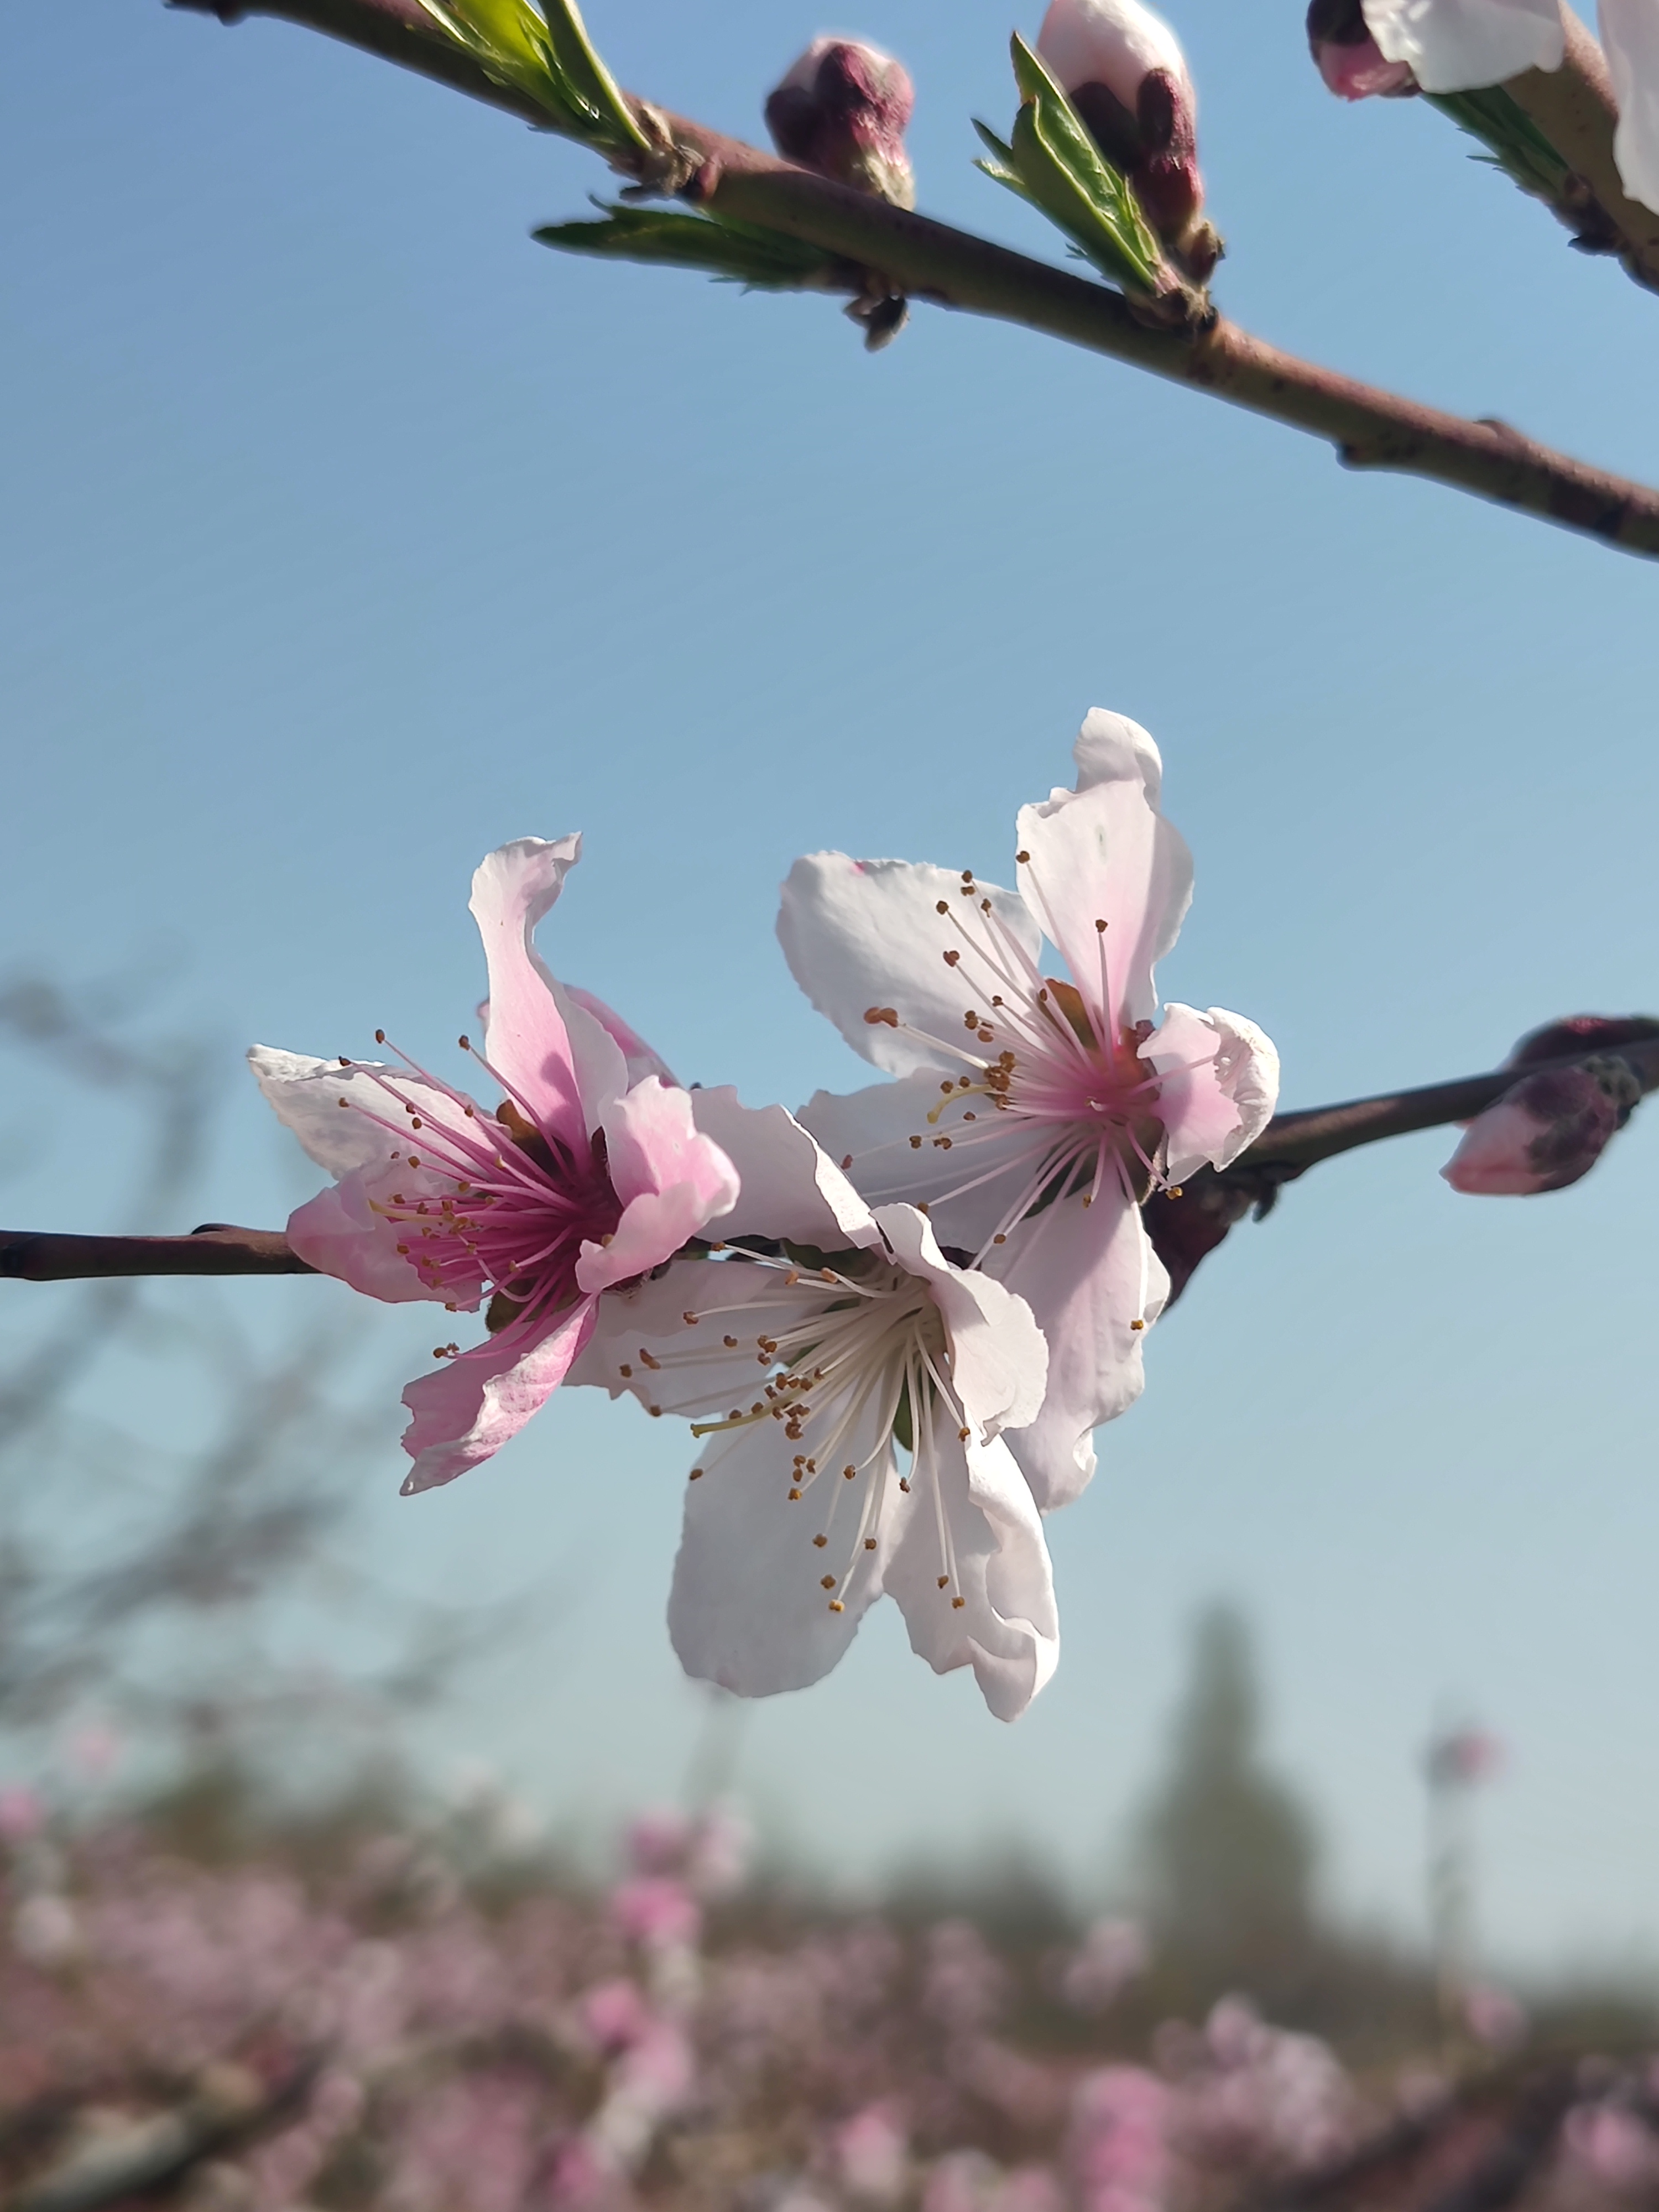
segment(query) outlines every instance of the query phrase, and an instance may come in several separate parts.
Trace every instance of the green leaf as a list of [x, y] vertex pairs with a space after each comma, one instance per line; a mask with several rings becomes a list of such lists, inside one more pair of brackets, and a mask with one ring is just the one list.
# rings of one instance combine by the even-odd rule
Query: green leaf
[[1552, 202], [1561, 201], [1571, 173], [1568, 163], [1512, 97], [1499, 87], [1449, 94], [1425, 94], [1422, 97], [1489, 150], [1486, 156], [1526, 192]]
[[1022, 102], [1009, 144], [1005, 144], [981, 124], [975, 126], [994, 158], [977, 165], [995, 179], [1034, 202], [1104, 274], [1125, 289], [1157, 296], [1170, 289], [1170, 278], [1159, 246], [1126, 179], [1103, 155], [1065, 93], [1036, 53], [1016, 33], [1011, 44], [1014, 70]]
[[740, 283], [749, 289], [788, 289], [826, 286], [837, 266], [835, 256], [787, 235], [737, 222], [678, 210], [599, 203], [605, 221], [574, 222], [540, 228], [532, 234], [538, 242], [560, 250], [702, 270], [719, 279]]
[[574, 0], [548, 0], [547, 31], [556, 65], [563, 75], [566, 93], [593, 117], [600, 132], [613, 143], [629, 144], [640, 152], [650, 151], [650, 143], [626, 99], [592, 44]]

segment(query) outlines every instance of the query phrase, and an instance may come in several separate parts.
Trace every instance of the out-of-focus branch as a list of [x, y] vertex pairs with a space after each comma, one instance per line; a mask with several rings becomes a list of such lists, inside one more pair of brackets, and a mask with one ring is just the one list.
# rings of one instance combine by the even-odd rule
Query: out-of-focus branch
[[1506, 83], [1505, 89], [1585, 185], [1620, 236], [1620, 257], [1632, 276], [1648, 289], [1659, 290], [1659, 215], [1626, 197], [1613, 155], [1613, 136], [1619, 115], [1601, 46], [1572, 10], [1563, 4], [1567, 49], [1562, 68], [1553, 71], [1529, 70]]
[[[1650, 556], [1659, 556], [1659, 493], [1537, 444], [1498, 420], [1469, 421], [1397, 396], [1284, 352], [1223, 318], [1195, 333], [1148, 327], [1121, 295], [1099, 284], [839, 185], [680, 116], [659, 118], [697, 170], [687, 194], [717, 213], [800, 239], [878, 275], [910, 296], [1026, 326], [1194, 387], [1330, 441], [1345, 465], [1419, 475]], [[417, 0], [171, 0], [169, 3], [234, 21], [252, 13], [275, 16], [344, 40], [544, 127], [548, 116], [528, 95], [495, 81], [457, 46], [435, 32]]]
[[100, 2136], [77, 2148], [9, 2197], [3, 2212], [90, 2212], [177, 2180], [202, 2158], [293, 2114], [317, 2073], [314, 2060], [292, 2073], [272, 2090], [244, 2068], [223, 2063], [206, 2069], [188, 2100], [173, 2110]]

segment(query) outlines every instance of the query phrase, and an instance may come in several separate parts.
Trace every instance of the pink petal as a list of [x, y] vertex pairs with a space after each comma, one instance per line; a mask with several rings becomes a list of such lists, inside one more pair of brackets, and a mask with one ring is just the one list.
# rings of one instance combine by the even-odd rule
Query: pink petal
[[471, 907], [483, 939], [488, 969], [487, 1048], [489, 1058], [524, 1107], [544, 1130], [579, 1146], [587, 1137], [567, 1030], [553, 995], [551, 979], [532, 946], [534, 927], [558, 898], [565, 876], [580, 857], [580, 839], [573, 835], [553, 842], [526, 838], [504, 845], [486, 857], [474, 875]]
[[651, 1077], [615, 1103], [604, 1120], [611, 1184], [623, 1204], [622, 1217], [608, 1246], [586, 1241], [576, 1267], [580, 1288], [595, 1291], [648, 1271], [672, 1257], [690, 1238], [731, 1210], [738, 1195], [738, 1176], [723, 1151], [695, 1127], [690, 1094]]
[[458, 1300], [453, 1287], [429, 1286], [397, 1245], [408, 1241], [408, 1227], [395, 1225], [373, 1209], [370, 1198], [382, 1170], [369, 1176], [355, 1171], [305, 1203], [290, 1216], [286, 1231], [289, 1244], [299, 1257], [320, 1272], [343, 1281], [360, 1292], [387, 1303], [434, 1299], [476, 1307], [479, 1295]]
[[1262, 1031], [1243, 1018], [1213, 1008], [1207, 1014], [1173, 1001], [1141, 1057], [1164, 1074], [1156, 1109], [1166, 1130], [1169, 1179], [1177, 1184], [1202, 1164], [1227, 1165], [1259, 1137], [1275, 1109], [1279, 1085], [1279, 1055]]
[[627, 1086], [630, 1087], [653, 1074], [672, 1085], [677, 1080], [659, 1055], [612, 1009], [595, 994], [574, 985], [563, 984], [564, 996], [593, 1017], [614, 1040], [624, 1055]]
[[[1191, 898], [1194, 870], [1185, 842], [1155, 809], [1138, 763], [1125, 761], [1125, 772], [1020, 810], [1018, 825], [1018, 848], [1030, 856], [1020, 869], [1020, 889], [1031, 915], [1061, 953], [1088, 1007], [1119, 1031], [1156, 1013], [1155, 963], [1173, 946]], [[1103, 956], [1111, 1006], [1103, 1009]]]
[[1143, 78], [1153, 70], [1167, 71], [1191, 95], [1190, 78], [1180, 44], [1168, 25], [1139, 0], [1053, 0], [1038, 33], [1038, 50], [1060, 82], [1069, 91], [1088, 82], [1103, 82], [1133, 116]]
[[595, 1301], [585, 1298], [550, 1325], [544, 1320], [520, 1322], [409, 1384], [402, 1401], [414, 1417], [404, 1433], [403, 1446], [415, 1463], [401, 1488], [406, 1496], [446, 1484], [489, 1456], [516, 1435], [561, 1382], [592, 1330]]

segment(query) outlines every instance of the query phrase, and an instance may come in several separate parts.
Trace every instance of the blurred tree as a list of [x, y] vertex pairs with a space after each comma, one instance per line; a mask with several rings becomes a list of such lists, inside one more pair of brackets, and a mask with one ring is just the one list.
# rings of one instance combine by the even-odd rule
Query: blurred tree
[[1249, 1628], [1236, 1607], [1218, 1602], [1206, 1610], [1195, 1625], [1189, 1681], [1177, 1714], [1167, 1773], [1141, 1818], [1136, 1838], [1138, 1881], [1156, 1949], [1179, 1984], [1185, 2009], [1231, 1989], [1244, 1990], [1272, 2006], [1295, 2000], [1318, 1942], [1314, 1884], [1319, 1850], [1312, 1817], [1290, 1789], [1263, 1766], [1260, 1755], [1261, 1705]]

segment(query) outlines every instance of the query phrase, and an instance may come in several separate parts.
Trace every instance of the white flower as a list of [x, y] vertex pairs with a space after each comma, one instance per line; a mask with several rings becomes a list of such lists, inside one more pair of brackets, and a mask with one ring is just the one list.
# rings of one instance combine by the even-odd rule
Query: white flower
[[[1129, 1405], [1142, 1389], [1141, 1343], [1169, 1289], [1140, 1218], [1139, 1201], [1208, 1162], [1225, 1165], [1261, 1133], [1277, 1099], [1278, 1056], [1258, 1029], [1234, 1014], [1170, 1005], [1158, 1028], [1154, 964], [1173, 945], [1191, 895], [1191, 857], [1158, 807], [1162, 763], [1149, 735], [1127, 719], [1096, 710], [1078, 738], [1078, 785], [1019, 813], [1017, 896], [938, 867], [820, 853], [798, 862], [785, 885], [778, 932], [796, 979], [857, 1049], [899, 1079], [847, 1096], [817, 1093], [801, 1116], [872, 1202], [922, 1205], [946, 1251], [995, 1275], [1025, 1298], [1048, 1343], [1048, 1386], [1041, 1413], [1011, 1443], [1044, 1510], [1075, 1497], [1094, 1470], [1091, 1430]], [[1046, 975], [1039, 960], [1045, 936], [1058, 950], [1070, 977]]]
[[1408, 64], [1422, 90], [1437, 94], [1497, 85], [1531, 68], [1551, 71], [1560, 67], [1565, 47], [1559, 0], [1364, 0], [1364, 20], [1382, 55], [1389, 61]]
[[822, 1678], [841, 1658], [867, 1607], [885, 1593], [901, 1606], [914, 1649], [939, 1672], [969, 1664], [994, 1713], [1016, 1717], [1054, 1671], [1058, 1630], [1049, 1562], [1037, 1512], [1000, 1431], [1031, 1420], [1042, 1400], [1047, 1358], [1042, 1335], [1023, 1301], [1000, 1284], [947, 1261], [922, 1214], [903, 1204], [870, 1210], [801, 1127], [778, 1107], [750, 1113], [729, 1090], [693, 1093], [698, 1125], [738, 1165], [743, 1193], [712, 1257], [685, 1261], [605, 1300], [593, 1338], [570, 1378], [635, 1394], [653, 1413], [691, 1416], [702, 1449], [691, 1476], [669, 1612], [670, 1634], [687, 1672], [749, 1697], [800, 1687]]

